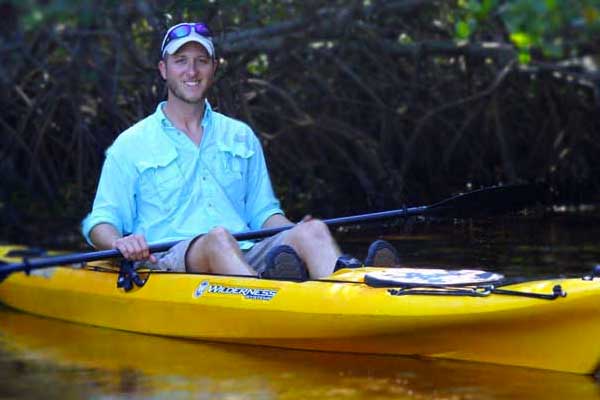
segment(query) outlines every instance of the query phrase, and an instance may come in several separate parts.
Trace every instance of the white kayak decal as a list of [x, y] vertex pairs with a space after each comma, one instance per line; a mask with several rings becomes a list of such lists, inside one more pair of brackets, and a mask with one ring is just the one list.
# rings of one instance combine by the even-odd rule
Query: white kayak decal
[[423, 268], [394, 268], [365, 274], [365, 281], [372, 286], [388, 285], [429, 286], [463, 285], [485, 283], [498, 281], [504, 279], [503, 275], [486, 271], [465, 269], [459, 270], [431, 269]]
[[209, 281], [205, 280], [198, 285], [193, 294], [193, 298], [198, 298], [207, 293], [229, 295], [240, 295], [249, 300], [257, 300], [270, 301], [277, 294], [278, 290], [274, 289], [254, 288], [239, 287], [216, 284], [210, 284]]

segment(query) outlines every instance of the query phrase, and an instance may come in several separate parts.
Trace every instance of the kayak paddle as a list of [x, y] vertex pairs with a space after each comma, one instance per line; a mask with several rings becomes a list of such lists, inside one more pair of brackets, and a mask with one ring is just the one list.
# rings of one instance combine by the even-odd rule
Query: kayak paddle
[[[520, 209], [538, 202], [543, 199], [543, 186], [534, 184], [513, 185], [489, 187], [457, 195], [428, 206], [409, 207], [393, 210], [322, 220], [324, 223], [331, 227], [384, 220], [388, 219], [420, 215], [439, 216], [447, 216], [451, 215], [455, 217], [497, 213]], [[115, 249], [29, 259], [24, 257], [22, 262], [11, 264], [0, 265], [0, 281], [10, 273], [63, 265], [80, 263], [121, 257], [121, 253]], [[268, 237], [293, 227], [295, 225], [288, 225], [279, 227], [241, 232], [233, 234], [236, 240], [248, 240]], [[166, 251], [180, 241], [165, 242], [148, 246], [151, 253]]]

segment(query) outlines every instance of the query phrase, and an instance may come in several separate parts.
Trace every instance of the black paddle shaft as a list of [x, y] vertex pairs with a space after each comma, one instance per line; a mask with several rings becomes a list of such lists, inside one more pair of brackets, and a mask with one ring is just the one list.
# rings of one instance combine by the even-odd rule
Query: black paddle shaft
[[[428, 206], [409, 207], [393, 210], [322, 220], [325, 224], [331, 227], [378, 221], [402, 217], [407, 217], [419, 215], [440, 216], [451, 216], [458, 217], [465, 216], [488, 215], [518, 210], [534, 204], [543, 200], [544, 186], [531, 184], [489, 187], [457, 195]], [[268, 237], [293, 227], [294, 225], [238, 233], [233, 235], [238, 240], [247, 240]], [[165, 248], [161, 246], [159, 251], [163, 251], [171, 247]]]
[[[378, 221], [395, 218], [420, 215], [443, 216], [451, 215], [458, 217], [468, 215], [490, 214], [518, 210], [542, 201], [545, 189], [542, 185], [532, 184], [489, 187], [457, 195], [434, 204], [428, 206], [410, 207], [393, 210], [329, 219], [323, 220], [324, 223], [331, 227]], [[0, 265], [0, 281], [12, 272], [27, 271], [61, 265], [74, 264], [122, 257], [121, 253], [115, 249], [31, 259], [25, 259], [19, 263]], [[289, 225], [280, 227], [242, 232], [233, 234], [236, 240], [248, 240], [268, 237], [291, 228], [296, 225]], [[175, 241], [150, 245], [150, 252], [153, 253], [167, 250], [180, 241]]]

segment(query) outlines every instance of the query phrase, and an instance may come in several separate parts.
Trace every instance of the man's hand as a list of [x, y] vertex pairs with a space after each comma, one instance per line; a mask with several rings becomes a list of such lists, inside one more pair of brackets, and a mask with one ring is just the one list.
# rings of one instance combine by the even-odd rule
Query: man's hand
[[149, 247], [144, 236], [137, 234], [133, 234], [128, 236], [122, 237], [117, 239], [112, 242], [112, 248], [119, 250], [125, 259], [132, 261], [139, 261], [148, 260], [153, 263], [157, 262], [156, 256], [150, 254]]
[[308, 214], [309, 215], [305, 215], [299, 223], [307, 222], [313, 219], [314, 219], [312, 215]]

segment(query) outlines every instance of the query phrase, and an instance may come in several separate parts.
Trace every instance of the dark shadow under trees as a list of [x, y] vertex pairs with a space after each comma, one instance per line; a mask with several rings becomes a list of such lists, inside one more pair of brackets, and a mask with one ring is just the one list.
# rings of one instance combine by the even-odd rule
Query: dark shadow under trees
[[159, 44], [166, 25], [182, 20], [205, 20], [213, 26], [222, 63], [210, 101], [218, 110], [249, 123], [263, 142], [275, 187], [292, 219], [308, 213], [324, 218], [432, 202], [471, 187], [530, 181], [546, 181], [564, 201], [599, 201], [598, 119], [600, 75], [577, 63], [533, 63], [519, 66], [516, 51], [499, 35], [493, 42], [455, 42], [452, 20], [453, 1], [407, 1], [375, 1], [366, 6], [363, 1], [261, 2], [86, 2], [74, 13], [48, 12], [43, 23], [26, 26], [25, 21], [31, 11], [8, 4], [1, 8], [6, 24], [0, 44], [0, 177], [0, 215], [5, 239], [24, 242], [39, 239], [44, 229], [77, 237], [77, 225], [91, 205], [105, 149], [123, 129], [152, 112], [165, 93], [156, 68]]

